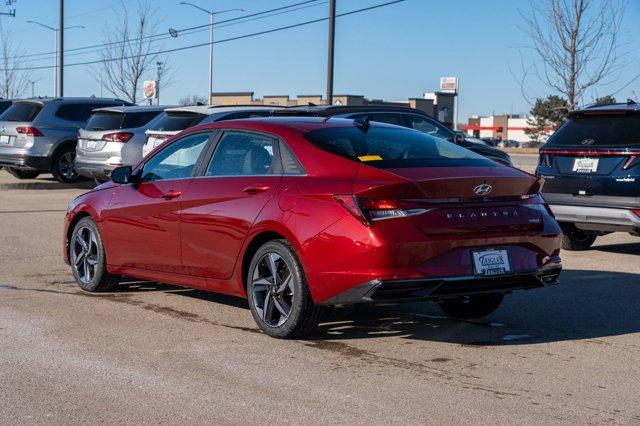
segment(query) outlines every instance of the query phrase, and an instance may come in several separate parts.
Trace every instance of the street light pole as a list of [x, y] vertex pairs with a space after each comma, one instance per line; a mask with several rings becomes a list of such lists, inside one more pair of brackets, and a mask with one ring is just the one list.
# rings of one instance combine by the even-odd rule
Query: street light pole
[[327, 77], [327, 101], [329, 105], [333, 105], [333, 87], [334, 65], [334, 55], [335, 33], [336, 0], [330, 0], [329, 11], [329, 20], [328, 43]]
[[214, 31], [214, 19], [215, 15], [232, 11], [244, 11], [244, 9], [239, 8], [235, 8], [218, 11], [213, 11], [205, 9], [201, 7], [190, 2], [183, 1], [179, 4], [187, 5], [195, 8], [205, 13], [209, 14], [210, 18], [209, 39], [209, 80], [207, 102], [210, 103], [211, 101], [211, 96], [213, 92], [213, 59]]
[[58, 89], [59, 91], [58, 96], [61, 97], [64, 95], [64, 76], [63, 72], [64, 68], [64, 0], [60, 0], [60, 8], [59, 17], [60, 21], [59, 26], [59, 59], [58, 63], [59, 69], [58, 76]]
[[[59, 52], [59, 41], [60, 33], [59, 28], [55, 28], [37, 21], [30, 20], [26, 22], [29, 23], [34, 24], [53, 31], [55, 35], [54, 40], [54, 78], [54, 96], [63, 96], [58, 93], [59, 83], [59, 68], [58, 70], [59, 62], [58, 54]], [[80, 28], [84, 29], [86, 26], [74, 26], [64, 28], [69, 29]]]

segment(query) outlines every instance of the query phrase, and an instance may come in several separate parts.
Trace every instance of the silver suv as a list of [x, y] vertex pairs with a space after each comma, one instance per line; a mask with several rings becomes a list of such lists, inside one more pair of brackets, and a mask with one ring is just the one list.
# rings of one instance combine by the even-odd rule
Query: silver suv
[[149, 129], [146, 131], [147, 139], [144, 145], [142, 153], [144, 157], [155, 148], [160, 145], [169, 137], [175, 135], [188, 128], [200, 124], [228, 120], [270, 116], [275, 109], [281, 109], [284, 107], [272, 106], [254, 106], [250, 105], [240, 106], [217, 106], [207, 105], [199, 106], [188, 106], [168, 108], [148, 125]]
[[92, 115], [84, 126], [79, 130], [76, 150], [75, 169], [81, 176], [102, 180], [108, 180], [111, 172], [115, 167], [126, 165], [135, 166], [142, 158], [142, 149], [146, 138], [145, 131], [149, 122], [165, 110], [164, 106], [117, 106], [94, 110]]
[[102, 107], [121, 105], [128, 105], [126, 101], [115, 99], [93, 98], [36, 98], [25, 100], [16, 100], [0, 117], [0, 166], [6, 166], [13, 175], [21, 179], [35, 178], [42, 172], [51, 172], [58, 181], [67, 183], [78, 181], [80, 177], [73, 168], [78, 130], [91, 115], [92, 110]]

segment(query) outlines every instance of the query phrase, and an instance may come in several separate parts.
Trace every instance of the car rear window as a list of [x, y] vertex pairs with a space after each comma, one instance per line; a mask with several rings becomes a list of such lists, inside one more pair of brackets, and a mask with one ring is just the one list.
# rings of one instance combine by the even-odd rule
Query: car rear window
[[208, 115], [191, 112], [165, 112], [160, 115], [157, 118], [150, 126], [150, 130], [163, 131], [180, 131], [197, 124]]
[[42, 109], [42, 105], [34, 103], [13, 103], [5, 112], [0, 115], [0, 121], [21, 122], [29, 122], [33, 121]]
[[552, 145], [571, 146], [578, 146], [582, 147], [589, 146], [613, 146], [640, 145], [640, 114], [603, 115], [582, 115], [569, 118], [565, 124], [558, 129], [549, 140], [548, 143]]
[[124, 114], [116, 112], [95, 112], [89, 119], [84, 127], [86, 130], [93, 131], [109, 130], [116, 129], [120, 129], [123, 122]]
[[305, 138], [314, 145], [326, 151], [358, 162], [362, 162], [375, 167], [386, 168], [441, 166], [491, 166], [492, 162], [480, 155], [442, 139], [428, 135], [418, 131], [409, 129], [384, 127], [370, 127], [367, 131], [354, 127], [320, 129], [305, 134]]

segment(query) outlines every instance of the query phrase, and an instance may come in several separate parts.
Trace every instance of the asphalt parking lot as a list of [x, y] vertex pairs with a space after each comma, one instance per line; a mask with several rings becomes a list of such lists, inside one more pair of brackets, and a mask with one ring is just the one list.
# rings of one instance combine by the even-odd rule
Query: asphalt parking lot
[[384, 423], [529, 424], [533, 423], [640, 424], [640, 239], [617, 233], [599, 239], [591, 251], [580, 253], [563, 252], [564, 269], [559, 286], [509, 295], [501, 308], [485, 320], [469, 322], [447, 320], [434, 304], [416, 303], [394, 306], [332, 309], [325, 313], [319, 331], [311, 340], [281, 341], [260, 334], [243, 300], [155, 283], [126, 283], [116, 292], [97, 295], [80, 292], [62, 258], [62, 222], [68, 201], [85, 190], [59, 184], [46, 175], [32, 181], [19, 181], [0, 170], [0, 424], [43, 424], [116, 422], [139, 423]]

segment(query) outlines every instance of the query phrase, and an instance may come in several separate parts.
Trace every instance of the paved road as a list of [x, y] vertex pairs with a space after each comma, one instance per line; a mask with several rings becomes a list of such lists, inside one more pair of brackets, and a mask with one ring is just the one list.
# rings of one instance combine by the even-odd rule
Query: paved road
[[328, 310], [317, 333], [311, 340], [277, 341], [258, 332], [244, 301], [155, 283], [128, 283], [112, 294], [94, 295], [79, 291], [61, 257], [61, 225], [68, 200], [81, 192], [43, 179], [29, 183], [29, 190], [0, 170], [0, 424], [43, 424], [117, 422], [172, 423], [392, 423], [521, 424], [542, 423], [639, 424], [640, 416], [640, 240], [623, 234], [601, 238], [592, 252], [564, 253], [565, 267], [561, 286], [511, 295], [497, 312], [484, 321], [466, 322], [447, 320], [432, 303]]
[[515, 166], [529, 172], [533, 172], [537, 166], [538, 162], [538, 154], [515, 154], [509, 153]]

